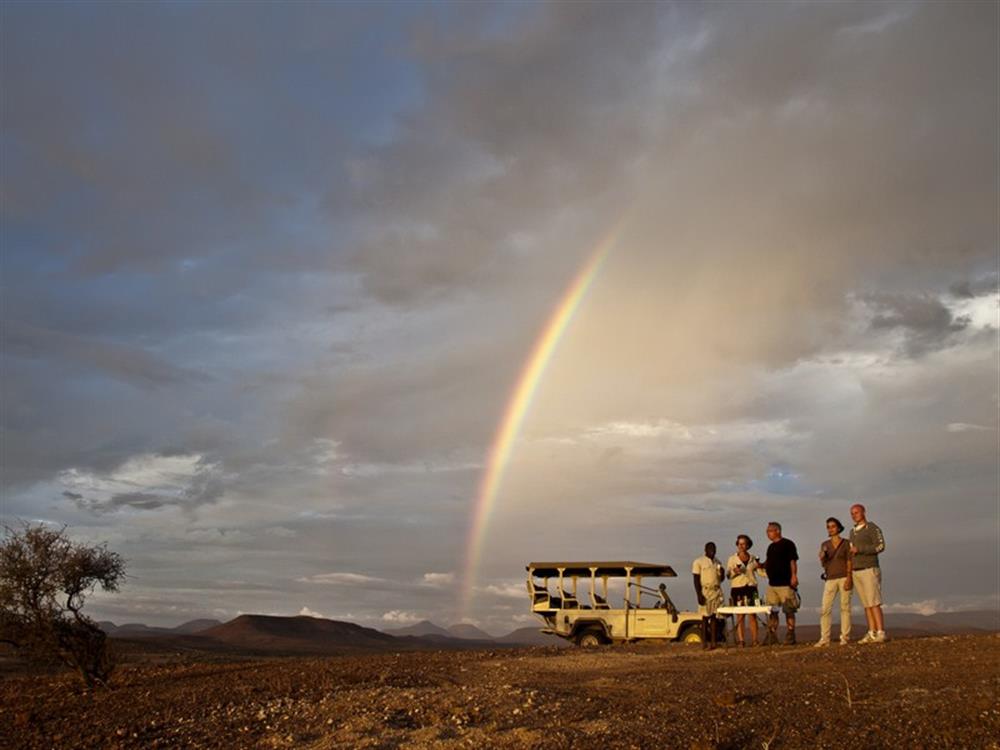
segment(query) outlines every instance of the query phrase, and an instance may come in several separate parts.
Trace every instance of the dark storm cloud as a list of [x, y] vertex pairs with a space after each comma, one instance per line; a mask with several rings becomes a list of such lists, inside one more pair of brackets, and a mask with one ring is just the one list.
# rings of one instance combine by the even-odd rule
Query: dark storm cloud
[[43, 358], [58, 366], [99, 371], [119, 380], [143, 387], [153, 387], [174, 384], [204, 381], [208, 378], [203, 374], [168, 363], [143, 350], [128, 346], [78, 337], [5, 319], [0, 327], [0, 339], [5, 355], [31, 359]]
[[[252, 14], [233, 13], [219, 6], [88, 4], [73, 6], [6, 4], [3, 12], [7, 33], [1, 51], [4, 73], [3, 126], [4, 265], [20, 282], [5, 290], [5, 318], [68, 334], [160, 343], [183, 333], [229, 333], [256, 328], [284, 300], [292, 304], [332, 267], [346, 230], [315, 207], [330, 184], [345, 182], [345, 154], [373, 134], [389, 132], [395, 110], [415, 95], [416, 84], [394, 50], [408, 12], [318, 5], [293, 5], [281, 10], [261, 6]], [[357, 308], [356, 299], [327, 293], [326, 305]]]
[[[72, 6], [5, 4], [2, 55], [3, 261], [5, 281], [3, 296], [4, 479], [18, 482], [41, 478], [69, 465], [106, 470], [136, 452], [205, 441], [233, 443], [234, 422], [249, 410], [239, 400], [259, 406], [261, 386], [279, 382], [298, 339], [282, 335], [315, 314], [318, 325], [359, 308], [358, 293], [330, 277], [343, 230], [315, 208], [331, 183], [342, 182], [346, 150], [372, 137], [386, 137], [396, 109], [415, 95], [415, 82], [394, 52], [409, 12], [315, 5], [232, 13], [221, 6], [89, 4]], [[158, 393], [138, 400], [93, 376]], [[266, 341], [269, 327], [282, 330], [281, 342]], [[167, 395], [166, 386], [187, 391]]]
[[[113, 537], [147, 577], [169, 567], [156, 598], [183, 584], [185, 607], [217, 607], [207, 575], [267, 583], [268, 595], [234, 593], [225, 606], [246, 611], [351, 611], [370, 619], [410, 617], [427, 602], [405, 588], [358, 603], [332, 585], [300, 584], [311, 576], [419, 580], [416, 570], [459, 574], [462, 541], [486, 452], [534, 340], [578, 266], [628, 207], [629, 225], [554, 357], [514, 453], [483, 569], [503, 581], [537, 552], [684, 555], [688, 538], [740, 531], [773, 512], [806, 525], [827, 497], [863, 493], [900, 528], [957, 491], [968, 498], [969, 519], [942, 521], [936, 545], [958, 548], [969, 526], [984, 527], [995, 478], [996, 423], [981, 416], [995, 400], [995, 350], [966, 313], [966, 301], [995, 293], [996, 212], [997, 8], [990, 3], [759, 3], [699, 4], [115, 4], [3, 5], [3, 295], [3, 479], [8, 512], [47, 508], [60, 489], [44, 483], [72, 468], [108, 491], [70, 487], [54, 514]], [[129, 457], [197, 455], [216, 468], [171, 482], [112, 483]], [[557, 527], [537, 534], [539, 509], [565, 510]], [[776, 466], [797, 476], [794, 491], [770, 478]]]
[[969, 299], [997, 292], [1000, 287], [1000, 275], [993, 273], [962, 281], [956, 282], [949, 287], [950, 292], [955, 298]]
[[[358, 133], [351, 123], [383, 117], [410, 91], [391, 55], [370, 59], [371, 50], [386, 51], [400, 27], [391, 23], [380, 29], [370, 22], [386, 13], [320, 5], [258, 8], [247, 15], [214, 5], [189, 6], [92, 4], [59, 8], [23, 5], [8, 6], [4, 17], [20, 31], [4, 39], [5, 210], [14, 224], [30, 230], [40, 212], [57, 221], [49, 225], [50, 248], [78, 273], [92, 275], [127, 269], [162, 271], [177, 261], [237, 253], [243, 264], [266, 263], [272, 244], [284, 244], [285, 264], [315, 267], [325, 246], [282, 240], [308, 209], [310, 194], [343, 177], [341, 151]], [[365, 86], [380, 86], [379, 98], [368, 97]]]
[[[379, 229], [363, 237], [353, 259], [372, 295], [392, 304], [413, 304], [441, 288], [505, 284], [510, 264], [525, 262], [508, 248], [518, 230], [531, 238], [563, 212], [583, 228], [590, 220], [606, 226], [637, 193], [651, 207], [651, 228], [675, 247], [697, 248], [701, 263], [659, 245], [635, 252], [634, 261], [648, 281], [665, 286], [694, 272], [731, 298], [734, 311], [752, 305], [765, 311], [797, 292], [787, 289], [787, 278], [810, 273], [817, 281], [801, 300], [818, 317], [844, 315], [846, 292], [905, 258], [938, 269], [963, 258], [972, 265], [991, 254], [995, 170], [977, 154], [991, 147], [996, 96], [983, 93], [982, 71], [996, 54], [985, 7], [972, 4], [794, 6], [758, 3], [694, 8], [647, 4], [621, 15], [609, 6], [565, 4], [547, 6], [514, 34], [431, 32], [416, 42], [429, 82], [425, 108], [405, 120], [397, 140], [354, 161], [357, 192]], [[762, 353], [770, 366], [813, 353], [823, 340], [809, 316], [785, 322], [804, 331], [779, 330], [771, 321], [747, 320], [747, 348]], [[595, 234], [591, 224], [576, 243], [540, 241], [549, 257], [579, 258]], [[769, 301], [743, 282], [748, 273], [768, 277], [764, 267], [784, 275]], [[934, 37], [944, 46], [928, 49], [924, 39]], [[704, 328], [721, 331], [710, 318]], [[953, 49], [946, 59], [934, 50]]]
[[83, 497], [77, 494], [74, 498], [65, 493], [80, 509], [93, 513], [111, 513], [124, 508], [139, 510], [155, 510], [168, 507], [175, 507], [185, 511], [193, 511], [204, 505], [217, 502], [225, 493], [225, 487], [222, 479], [212, 467], [200, 469], [181, 491], [169, 493], [140, 491], [116, 493], [104, 500]]
[[925, 295], [876, 294], [867, 296], [866, 301], [876, 312], [870, 324], [874, 330], [899, 329], [904, 332], [906, 352], [911, 356], [918, 356], [931, 349], [946, 346], [953, 334], [965, 330], [970, 321], [967, 317], [957, 317], [936, 297]]
[[[469, 451], [478, 459], [479, 449], [498, 417], [501, 405], [483, 401], [482, 393], [502, 389], [516, 375], [517, 361], [493, 362], [483, 349], [497, 351], [494, 345], [487, 347], [473, 338], [467, 338], [460, 347], [454, 342], [436, 357], [417, 363], [342, 367], [335, 376], [320, 374], [301, 382], [301, 388], [289, 405], [287, 427], [290, 440], [313, 439], [335, 434], [343, 443], [343, 451], [354, 460], [400, 462], [441, 459], [450, 455], [466, 456]], [[478, 436], [470, 446], [470, 436]]]
[[[708, 207], [748, 233], [742, 241], [760, 257], [781, 263], [786, 257], [780, 246], [794, 246], [793, 256], [813, 257], [818, 272], [838, 284], [855, 284], [866, 275], [905, 259], [941, 267], [961, 259], [980, 260], [993, 250], [991, 194], [996, 186], [996, 172], [977, 158], [984, 148], [992, 151], [988, 135], [998, 99], [983, 86], [982, 67], [996, 58], [996, 46], [984, 25], [992, 14], [976, 3], [947, 6], [937, 3], [890, 6], [838, 3], [819, 6], [767, 4], [777, 15], [761, 12], [757, 4], [714, 6], [707, 23], [708, 41], [692, 72], [707, 85], [684, 118], [693, 123], [704, 117], [706, 143], [719, 147], [716, 156], [699, 152], [704, 178], [692, 169], [691, 197], [702, 196], [709, 183], [725, 175], [726, 184]], [[933, 38], [950, 51], [946, 56], [926, 49], [927, 38]]]
[[[449, 288], [504, 289], [512, 265], [550, 272], [538, 258], [563, 255], [562, 280], [595, 239], [582, 230], [577, 241], [544, 242], [536, 256], [519, 257], [504, 243], [519, 229], [529, 234], [568, 207], [584, 207], [581, 226], [597, 217], [606, 224], [636, 192], [648, 207], [639, 217], [646, 232], [615, 265], [634, 265], [635, 321], [610, 317], [599, 366], [640, 361], [652, 384], [673, 381], [695, 362], [716, 369], [711, 352], [726, 352], [725, 367], [756, 362], [775, 369], [821, 353], [846, 318], [848, 294], [882, 276], [907, 277], [906, 262], [920, 262], [927, 273], [982, 261], [992, 250], [994, 173], [976, 154], [995, 150], [988, 126], [995, 97], [984, 96], [980, 70], [996, 51], [975, 7], [835, 5], [808, 7], [758, 4], [714, 7], [703, 14], [647, 4], [633, 17], [608, 19], [606, 6], [549, 5], [514, 34], [432, 34], [416, 42], [430, 82], [425, 108], [407, 119], [393, 143], [357, 157], [357, 194], [379, 227], [358, 246], [355, 262], [370, 293], [390, 304], [416, 306]], [[440, 397], [448, 378], [463, 383], [458, 357], [425, 366], [367, 368], [305, 383], [292, 422], [341, 430], [348, 450], [404, 460], [426, 449], [472, 412]], [[946, 344], [964, 323], [930, 298], [879, 316], [877, 327], [903, 330], [910, 356]], [[675, 319], [698, 321], [670, 356], [647, 351]], [[699, 305], [675, 310], [670, 301], [691, 296], [690, 278], [699, 280]], [[498, 349], [500, 363], [525, 357], [524, 346]], [[925, 50], [925, 38], [939, 36], [955, 54]], [[482, 393], [485, 382], [466, 377], [471, 393]], [[488, 434], [490, 413], [481, 409], [481, 435]], [[454, 431], [451, 447], [470, 434], [463, 428]], [[552, 273], [550, 303], [561, 290]], [[529, 300], [531, 281], [515, 293]], [[929, 95], [926, 80], [942, 81]]]
[[428, 81], [426, 103], [419, 113], [404, 120], [397, 140], [360, 156], [353, 162], [355, 191], [347, 199], [367, 212], [373, 225], [386, 227], [364, 237], [353, 256], [353, 264], [363, 275], [366, 287], [375, 297], [390, 304], [411, 304], [434, 292], [501, 282], [511, 257], [510, 243], [515, 234], [542, 231], [559, 212], [592, 200], [603, 203], [597, 214], [617, 212], [626, 195], [614, 193], [645, 142], [639, 115], [646, 102], [641, 95], [649, 83], [649, 61], [664, 30], [665, 6], [646, 3], [631, 5], [625, 14], [620, 7], [597, 4], [550, 4], [529, 15], [522, 33], [497, 34], [482, 28], [426, 29], [415, 36], [414, 47]]
[[177, 504], [177, 499], [151, 493], [126, 493], [115, 495], [108, 501], [104, 503], [92, 501], [81, 505], [92, 512], [102, 512], [114, 510], [123, 507], [129, 507], [142, 510], [152, 510], [168, 505]]

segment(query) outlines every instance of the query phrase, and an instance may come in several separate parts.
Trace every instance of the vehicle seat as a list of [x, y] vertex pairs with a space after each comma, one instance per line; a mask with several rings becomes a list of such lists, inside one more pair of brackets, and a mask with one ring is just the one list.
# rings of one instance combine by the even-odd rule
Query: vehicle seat
[[580, 609], [580, 604], [576, 597], [570, 594], [568, 594], [563, 597], [562, 608], [569, 609]]
[[537, 607], [537, 606], [542, 605], [548, 607], [552, 607], [552, 598], [547, 589], [541, 586], [536, 585], [533, 592], [531, 584], [528, 584], [529, 593], [532, 593], [533, 599], [533, 606]]
[[606, 599], [594, 593], [593, 597], [595, 602], [595, 609], [610, 609], [610, 606], [607, 604]]

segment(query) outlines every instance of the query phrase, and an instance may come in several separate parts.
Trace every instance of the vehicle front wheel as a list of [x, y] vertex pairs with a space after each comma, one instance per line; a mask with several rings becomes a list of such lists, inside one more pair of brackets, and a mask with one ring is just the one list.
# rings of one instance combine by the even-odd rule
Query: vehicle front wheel
[[602, 645], [604, 641], [601, 634], [597, 631], [593, 630], [587, 630], [579, 634], [576, 639], [576, 642], [578, 646], [586, 648], [594, 648]]
[[696, 625], [692, 625], [687, 627], [683, 632], [680, 638], [681, 642], [689, 644], [700, 644], [703, 642], [701, 630], [700, 626]]

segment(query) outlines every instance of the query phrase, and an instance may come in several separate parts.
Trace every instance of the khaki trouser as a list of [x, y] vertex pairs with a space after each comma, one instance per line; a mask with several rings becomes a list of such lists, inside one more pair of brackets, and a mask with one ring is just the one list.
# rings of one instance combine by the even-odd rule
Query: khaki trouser
[[860, 601], [863, 607], [868, 608], [882, 605], [881, 588], [881, 573], [879, 567], [872, 567], [853, 571], [854, 584]]
[[833, 604], [838, 592], [840, 596], [840, 637], [845, 640], [849, 638], [851, 627], [851, 606], [852, 590], [845, 588], [847, 578], [844, 577], [825, 581], [822, 602], [820, 624], [820, 641], [829, 641], [831, 634], [832, 614]]
[[719, 607], [723, 606], [724, 596], [721, 587], [717, 586], [702, 586], [702, 594], [705, 600], [705, 605], [699, 605], [698, 611], [702, 617], [711, 616], [715, 616]]

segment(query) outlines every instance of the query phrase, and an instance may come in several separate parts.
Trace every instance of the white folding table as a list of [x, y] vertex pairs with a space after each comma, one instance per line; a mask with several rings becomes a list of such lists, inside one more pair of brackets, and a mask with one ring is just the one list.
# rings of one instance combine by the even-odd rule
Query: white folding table
[[[758, 604], [756, 605], [724, 606], [717, 609], [717, 614], [727, 617], [733, 618], [733, 625], [732, 630], [735, 644], [735, 615], [745, 614], [761, 620], [760, 615], [770, 615], [780, 613], [780, 607], [775, 605]], [[766, 621], [761, 621], [766, 631], [769, 624]], [[726, 641], [727, 647], [729, 644], [729, 639], [727, 636]]]

